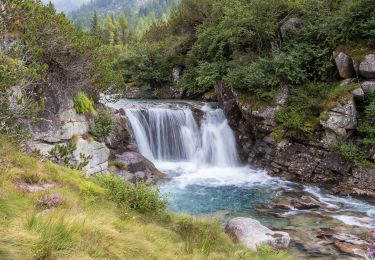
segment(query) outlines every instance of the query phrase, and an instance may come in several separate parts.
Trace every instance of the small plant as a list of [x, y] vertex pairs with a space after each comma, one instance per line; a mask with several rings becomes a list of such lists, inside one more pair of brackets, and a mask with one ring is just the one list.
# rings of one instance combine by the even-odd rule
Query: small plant
[[40, 208], [45, 209], [50, 209], [58, 207], [63, 204], [64, 204], [67, 199], [66, 197], [60, 194], [56, 193], [54, 194], [49, 194], [45, 195], [38, 199], [37, 204]]
[[134, 184], [124, 181], [118, 177], [113, 174], [109, 175], [103, 175], [98, 177], [99, 184], [107, 190], [109, 198], [114, 202], [120, 207], [127, 210], [133, 210], [143, 214], [153, 214], [162, 213], [166, 208], [167, 203], [165, 199], [161, 197], [159, 189], [148, 186], [145, 183], [141, 182]]
[[70, 168], [78, 170], [81, 170], [89, 164], [89, 161], [93, 158], [90, 156], [88, 156], [84, 154], [80, 153], [80, 158], [79, 162], [75, 162], [73, 159], [73, 154], [76, 149], [77, 149], [75, 144], [71, 145], [72, 144], [68, 145], [61, 144], [63, 145], [56, 145], [49, 151], [50, 159], [57, 164], [64, 166], [70, 167]]
[[309, 133], [312, 130], [306, 125], [304, 115], [294, 110], [288, 110], [284, 109], [277, 112], [276, 116], [276, 120], [283, 129], [289, 132], [294, 132], [292, 131], [299, 132], [305, 134]]
[[74, 107], [75, 109], [78, 114], [93, 115], [95, 114], [94, 103], [91, 99], [87, 97], [87, 96], [84, 92], [80, 91], [81, 92], [77, 92], [74, 98]]
[[103, 109], [99, 109], [97, 114], [95, 118], [93, 123], [90, 124], [90, 134], [93, 136], [98, 139], [104, 138], [106, 137], [112, 132], [115, 125], [115, 120], [111, 112], [107, 110]]

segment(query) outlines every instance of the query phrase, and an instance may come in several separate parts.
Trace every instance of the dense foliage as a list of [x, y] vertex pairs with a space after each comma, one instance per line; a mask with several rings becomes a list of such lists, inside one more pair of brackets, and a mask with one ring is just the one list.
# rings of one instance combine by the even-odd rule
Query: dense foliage
[[[288, 86], [290, 94], [285, 107], [277, 113], [276, 119], [278, 124], [275, 135], [281, 138], [308, 134], [319, 128], [319, 120], [327, 118], [326, 112], [339, 102], [347, 101], [351, 96], [351, 91], [359, 85], [353, 84], [343, 87], [336, 83], [333, 52], [344, 50], [356, 61], [361, 60], [366, 53], [371, 53], [375, 48], [375, 2], [371, 0], [268, 0], [235, 0], [231, 1], [217, 0], [183, 0], [179, 6], [171, 11], [168, 19], [158, 21], [149, 29], [141, 40], [134, 42], [129, 46], [121, 63], [127, 88], [138, 87], [156, 92], [163, 87], [173, 85], [184, 90], [187, 97], [199, 96], [212, 89], [218, 80], [222, 80], [244, 97], [241, 99], [255, 109], [262, 105], [274, 105], [277, 92], [282, 86]], [[374, 127], [369, 115], [373, 109], [373, 103], [369, 102], [361, 113], [365, 118], [358, 129], [363, 137], [363, 146], [373, 146]], [[182, 72], [181, 80], [175, 81], [171, 75], [173, 68], [179, 68]], [[294, 19], [294, 24], [290, 25], [290, 19]]]
[[104, 138], [110, 135], [115, 125], [115, 120], [113, 115], [110, 111], [103, 109], [99, 109], [95, 117], [93, 122], [90, 125], [90, 134], [95, 137], [95, 138], [100, 139]]
[[123, 83], [121, 75], [114, 70], [113, 50], [102, 45], [97, 38], [75, 29], [72, 23], [62, 14], [57, 14], [52, 5], [43, 6], [40, 1], [24, 0], [10, 1], [6, 0], [1, 3], [0, 32], [1, 41], [0, 46], [1, 53], [0, 82], [0, 130], [7, 134], [15, 134], [21, 118], [30, 120], [40, 112], [44, 112], [43, 93], [50, 84], [67, 90], [72, 89], [86, 89], [93, 96], [101, 90], [113, 87], [120, 87]]

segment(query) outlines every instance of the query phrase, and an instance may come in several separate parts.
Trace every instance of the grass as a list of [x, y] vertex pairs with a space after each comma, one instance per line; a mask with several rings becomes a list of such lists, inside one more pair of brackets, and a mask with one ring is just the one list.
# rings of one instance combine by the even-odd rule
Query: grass
[[[290, 259], [284, 252], [277, 252], [263, 247], [256, 253], [234, 243], [222, 232], [218, 223], [202, 219], [176, 215], [165, 211], [154, 214], [139, 213], [140, 211], [125, 207], [113, 199], [114, 194], [97, 180], [85, 178], [81, 172], [56, 165], [50, 162], [43, 162], [38, 158], [33, 158], [18, 151], [18, 145], [0, 136], [0, 259], [184, 259]], [[60, 194], [67, 198], [66, 202], [54, 209], [44, 210], [39, 207], [37, 203], [40, 197], [54, 193]], [[53, 182], [57, 184], [54, 188], [34, 193], [25, 192], [17, 188], [16, 181], [21, 179], [30, 183]], [[142, 185], [140, 198], [145, 199], [149, 191], [145, 192]]]

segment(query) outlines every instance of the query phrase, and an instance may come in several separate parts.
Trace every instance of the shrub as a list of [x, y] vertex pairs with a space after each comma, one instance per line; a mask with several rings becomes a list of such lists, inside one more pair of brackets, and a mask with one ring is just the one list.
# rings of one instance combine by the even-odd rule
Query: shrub
[[276, 120], [280, 125], [282, 128], [288, 131], [295, 131], [300, 132], [305, 134], [310, 132], [310, 128], [306, 125], [304, 115], [294, 110], [288, 110], [284, 109], [279, 111], [276, 114]]
[[333, 150], [343, 157], [346, 160], [356, 164], [363, 164], [366, 160], [365, 155], [360, 151], [358, 149], [354, 144], [344, 142], [340, 141], [342, 142], [338, 142], [333, 148]]
[[81, 92], [77, 92], [74, 98], [74, 107], [76, 111], [78, 114], [93, 115], [95, 114], [94, 103], [91, 99], [87, 97], [87, 95], [83, 92], [79, 91]]
[[75, 144], [71, 145], [67, 145], [61, 144], [63, 145], [55, 145], [49, 152], [50, 159], [57, 164], [64, 166], [66, 166], [72, 169], [82, 170], [83, 168], [87, 166], [92, 158], [91, 157], [84, 154], [80, 153], [80, 161], [78, 162], [74, 161], [73, 158], [73, 154], [76, 149], [76, 145]]
[[108, 136], [113, 130], [115, 124], [115, 120], [112, 113], [111, 112], [104, 109], [99, 109], [93, 123], [90, 124], [90, 134], [96, 138], [103, 138]]
[[98, 183], [103, 187], [107, 189], [107, 193], [110, 199], [117, 204], [120, 208], [134, 210], [140, 213], [147, 214], [155, 214], [163, 212], [166, 208], [167, 203], [165, 198], [161, 197], [159, 189], [148, 186], [145, 183], [141, 182], [134, 184], [124, 181], [118, 177], [113, 174], [109, 175], [102, 175], [97, 178]]

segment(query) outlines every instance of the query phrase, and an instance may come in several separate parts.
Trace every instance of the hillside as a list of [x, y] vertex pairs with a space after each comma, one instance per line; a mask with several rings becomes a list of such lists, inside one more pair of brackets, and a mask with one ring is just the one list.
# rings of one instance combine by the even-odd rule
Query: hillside
[[78, 9], [68, 14], [68, 17], [73, 20], [75, 25], [86, 30], [90, 28], [93, 14], [95, 10], [101, 20], [108, 15], [112, 15], [116, 16], [123, 14], [126, 16], [133, 28], [136, 28], [139, 24], [144, 22], [141, 20], [150, 20], [154, 21], [160, 18], [174, 6], [178, 4], [181, 0], [110, 0], [112, 1], [95, 0], [83, 5]]
[[97, 178], [85, 178], [81, 172], [58, 166], [39, 157], [31, 157], [19, 151], [19, 145], [1, 136], [0, 141], [0, 227], [0, 259], [177, 259], [287, 259], [283, 253], [275, 253], [266, 248], [255, 254], [235, 245], [231, 241], [220, 229], [219, 224], [205, 220], [173, 215], [165, 211], [165, 203], [159, 196], [157, 190], [140, 184], [133, 188], [128, 187], [119, 179], [113, 176]]

